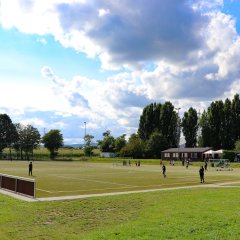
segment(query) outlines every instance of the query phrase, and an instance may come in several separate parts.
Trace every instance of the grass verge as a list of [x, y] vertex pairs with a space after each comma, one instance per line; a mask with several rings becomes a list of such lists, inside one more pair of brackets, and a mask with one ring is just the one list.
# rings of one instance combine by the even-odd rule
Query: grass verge
[[0, 195], [0, 203], [1, 207], [0, 216], [0, 240], [15, 239], [106, 239], [191, 239], [239, 239], [240, 231], [239, 227], [240, 213], [239, 198], [240, 188], [203, 188], [201, 189], [190, 189], [126, 195], [66, 201], [28, 203], [13, 199], [9, 197]]

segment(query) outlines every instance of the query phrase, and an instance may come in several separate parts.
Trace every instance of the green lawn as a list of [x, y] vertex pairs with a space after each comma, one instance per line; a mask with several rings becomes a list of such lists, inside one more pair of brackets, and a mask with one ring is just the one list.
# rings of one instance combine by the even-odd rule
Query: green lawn
[[97, 197], [84, 199], [49, 202], [34, 202], [30, 203], [14, 199], [0, 194], [0, 240], [38, 239], [45, 240], [60, 240], [64, 239], [71, 240], [87, 240], [102, 239], [113, 240], [117, 239], [126, 240], [132, 239], [145, 240], [167, 239], [200, 240], [211, 240], [215, 239], [220, 240], [235, 240], [239, 239], [240, 233], [239, 223], [240, 219], [240, 208], [239, 203], [240, 187], [232, 188], [208, 188], [176, 190], [105, 197]]
[[[240, 207], [239, 203], [240, 187], [239, 183], [218, 188], [208, 187], [210, 183], [240, 182], [240, 169], [235, 167], [233, 171], [216, 171], [210, 168], [206, 173], [206, 181], [205, 188], [182, 189], [143, 193], [61, 201], [43, 202], [25, 202], [0, 194], [0, 240], [40, 239], [44, 240], [61, 239], [73, 240], [116, 239], [126, 240], [130, 239], [147, 240], [155, 239], [212, 240], [239, 239], [240, 233], [239, 223], [240, 219]], [[187, 169], [181, 166], [173, 166], [167, 165], [167, 178], [163, 178], [159, 164], [151, 165], [143, 164], [139, 167], [133, 166], [115, 166], [111, 163], [81, 162], [64, 162], [36, 161], [34, 165], [34, 177], [37, 183], [37, 197], [45, 197], [123, 191], [174, 187], [200, 184], [198, 175], [199, 163], [192, 165]], [[28, 161], [0, 161], [0, 172], [17, 176], [27, 177]]]
[[[130, 166], [114, 166], [113, 163], [81, 162], [77, 161], [69, 162], [43, 161], [35, 161], [33, 164], [33, 177], [36, 181], [37, 190], [36, 195], [38, 197], [49, 197], [86, 194], [129, 191], [138, 190], [164, 188], [183, 186], [194, 185], [200, 184], [198, 171], [199, 169], [199, 162], [192, 166], [192, 165], [187, 169], [181, 166], [173, 166], [167, 165], [167, 178], [163, 178], [159, 164], [152, 165], [142, 164], [139, 168], [134, 165]], [[226, 182], [240, 181], [240, 168], [236, 168], [232, 171], [217, 171], [210, 169], [205, 173], [206, 184]], [[3, 173], [17, 176], [28, 177], [28, 162], [24, 161], [0, 161], [0, 172]]]

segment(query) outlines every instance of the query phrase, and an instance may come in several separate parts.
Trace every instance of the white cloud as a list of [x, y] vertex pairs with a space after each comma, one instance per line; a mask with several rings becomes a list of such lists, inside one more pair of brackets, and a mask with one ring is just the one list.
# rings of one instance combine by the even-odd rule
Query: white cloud
[[36, 127], [43, 128], [47, 125], [46, 122], [45, 123], [42, 119], [38, 118], [27, 118], [29, 119], [24, 119], [20, 121], [21, 124], [26, 125], [31, 125]]
[[64, 138], [64, 142], [66, 145], [71, 144], [75, 144], [84, 143], [84, 139], [82, 138]]
[[166, 58], [172, 61], [180, 61], [187, 54], [198, 49], [201, 43], [201, 38], [195, 30], [196, 28], [201, 29], [204, 25], [207, 18], [197, 12], [193, 12], [191, 7], [187, 4], [188, 0], [182, 1], [169, 0], [165, 1], [151, 0], [150, 4], [148, 0], [134, 1], [98, 1], [94, 0], [84, 1], [50, 1], [11, 0], [13, 1], [3, 0], [1, 9], [2, 14], [1, 21], [2, 25], [7, 28], [15, 27], [25, 33], [35, 33], [40, 35], [51, 34], [62, 44], [66, 47], [71, 47], [77, 50], [85, 53], [90, 57], [101, 56], [102, 66], [107, 68], [131, 65], [141, 65], [143, 61], [150, 60], [157, 60]]
[[40, 44], [46, 45], [47, 44], [47, 40], [44, 38], [40, 38], [36, 40], [38, 41], [36, 42], [42, 43]]
[[102, 17], [110, 13], [110, 10], [108, 9], [102, 9], [104, 8], [98, 10], [98, 16], [101, 17]]
[[[76, 76], [71, 79], [63, 79], [48, 66], [42, 68], [42, 76], [52, 81], [51, 89], [29, 86], [29, 95], [20, 98], [20, 93], [25, 87], [21, 86], [12, 88], [2, 85], [3, 93], [0, 97], [0, 102], [7, 101], [9, 106], [21, 109], [24, 106], [58, 112], [63, 117], [77, 115], [87, 120], [89, 129], [95, 129], [106, 126], [123, 127], [129, 132], [136, 128], [141, 109], [151, 101], [171, 101], [183, 111], [192, 106], [202, 110], [210, 101], [239, 93], [240, 65], [240, 39], [236, 29], [236, 20], [230, 15], [221, 12], [223, 5], [223, 0], [212, 0], [182, 1], [170, 0], [166, 1], [150, 0], [128, 1], [129, 0], [115, 1], [91, 0], [87, 1], [73, 0], [32, 1], [28, 0], [3, 0], [1, 10], [1, 23], [3, 27], [8, 28], [16, 27], [21, 32], [41, 35], [50, 34], [65, 47], [70, 47], [79, 52], [84, 52], [88, 57], [100, 59], [103, 69], [121, 69], [122, 73], [113, 75], [104, 81], [89, 78], [82, 76]], [[16, 104], [7, 93], [11, 90], [20, 99]], [[40, 98], [42, 92], [44, 92], [44, 98]], [[34, 103], [28, 99], [35, 99]], [[147, 69], [150, 64], [153, 68]]]

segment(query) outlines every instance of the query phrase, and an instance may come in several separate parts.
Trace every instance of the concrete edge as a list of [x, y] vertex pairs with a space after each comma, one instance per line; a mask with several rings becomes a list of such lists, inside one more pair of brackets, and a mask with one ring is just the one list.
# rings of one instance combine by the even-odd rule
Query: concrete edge
[[36, 202], [55, 201], [68, 200], [81, 199], [95, 197], [112, 196], [119, 195], [123, 195], [135, 193], [141, 193], [154, 192], [161, 191], [178, 190], [182, 189], [203, 188], [213, 188], [232, 187], [230, 186], [225, 186], [228, 185], [235, 184], [240, 182], [225, 182], [227, 183], [209, 184], [202, 184], [186, 186], [168, 188], [148, 189], [144, 190], [140, 190], [121, 192], [104, 193], [96, 194], [87, 194], [83, 195], [63, 196], [57, 197], [37, 198], [33, 198], [22, 195], [12, 192], [0, 189], [0, 193], [13, 197], [17, 199], [29, 202]]
[[10, 196], [16, 199], [25, 201], [30, 202], [36, 202], [37, 200], [38, 199], [26, 196], [13, 192], [1, 189], [0, 190], [0, 194], [1, 194], [5, 195]]

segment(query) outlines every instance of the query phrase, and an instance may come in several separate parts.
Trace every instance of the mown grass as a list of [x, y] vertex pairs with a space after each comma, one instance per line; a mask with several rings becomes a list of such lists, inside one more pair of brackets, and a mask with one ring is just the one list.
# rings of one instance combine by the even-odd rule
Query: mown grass
[[[71, 162], [37, 161], [33, 162], [33, 177], [36, 181], [36, 195], [38, 198], [43, 197], [49, 197], [75, 195], [91, 194], [128, 191], [156, 189], [194, 185], [199, 185], [199, 165], [192, 165], [188, 168], [181, 166], [173, 166], [167, 165], [167, 178], [163, 178], [160, 164], [153, 165], [143, 164], [138, 168], [134, 164], [130, 166], [122, 166], [120, 163], [117, 167], [113, 163], [83, 162], [75, 161]], [[205, 175], [206, 184], [226, 182], [233, 182], [240, 181], [240, 169], [237, 168], [232, 171], [217, 171], [214, 169], [209, 168]], [[24, 177], [28, 177], [28, 161], [0, 161], [0, 172], [6, 174]]]
[[0, 240], [35, 239], [44, 239], [42, 240], [61, 239], [75, 240], [84, 239], [88, 240], [101, 239], [134, 239], [145, 240], [158, 239], [210, 239], [216, 239], [221, 240], [230, 239], [239, 239], [240, 231], [239, 225], [240, 217], [240, 211], [239, 200], [240, 188], [204, 188], [199, 189], [189, 189], [124, 195], [107, 197], [51, 202], [35, 202], [33, 203], [23, 202], [6, 196], [0, 195]]

